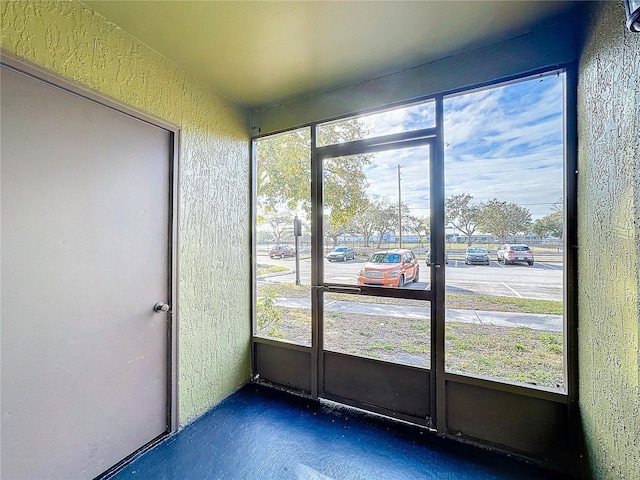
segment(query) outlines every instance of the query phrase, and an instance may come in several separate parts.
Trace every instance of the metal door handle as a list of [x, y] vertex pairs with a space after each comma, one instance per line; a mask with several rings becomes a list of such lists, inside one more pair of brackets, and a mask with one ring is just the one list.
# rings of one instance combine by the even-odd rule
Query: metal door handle
[[160, 312], [165, 312], [169, 311], [170, 307], [168, 304], [161, 302], [157, 302], [154, 306], [153, 308], [155, 312], [162, 313]]
[[326, 286], [328, 287], [323, 287], [325, 291], [335, 292], [352, 293], [361, 293], [361, 289], [357, 287], [339, 286]]

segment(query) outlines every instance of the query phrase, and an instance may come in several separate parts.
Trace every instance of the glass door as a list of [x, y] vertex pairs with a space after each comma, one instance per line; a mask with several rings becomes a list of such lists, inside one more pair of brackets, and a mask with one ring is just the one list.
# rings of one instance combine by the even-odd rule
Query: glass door
[[427, 425], [431, 419], [432, 319], [431, 304], [434, 266], [431, 261], [432, 215], [431, 174], [435, 137], [430, 133], [414, 133], [414, 139], [376, 143], [366, 141], [319, 148], [316, 164], [318, 182], [315, 218], [318, 227], [315, 248], [317, 270], [318, 358], [319, 396]]

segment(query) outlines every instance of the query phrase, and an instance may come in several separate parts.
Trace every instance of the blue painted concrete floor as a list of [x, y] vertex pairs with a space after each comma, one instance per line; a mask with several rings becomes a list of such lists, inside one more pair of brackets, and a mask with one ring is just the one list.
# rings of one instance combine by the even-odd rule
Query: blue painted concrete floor
[[170, 437], [119, 471], [113, 478], [146, 480], [175, 479], [186, 480], [222, 479], [237, 480], [259, 479], [334, 480], [351, 479], [445, 479], [449, 480], [468, 479], [560, 479], [564, 477], [508, 457], [438, 437], [422, 429], [344, 408], [337, 408], [256, 385], [248, 385], [177, 434]]

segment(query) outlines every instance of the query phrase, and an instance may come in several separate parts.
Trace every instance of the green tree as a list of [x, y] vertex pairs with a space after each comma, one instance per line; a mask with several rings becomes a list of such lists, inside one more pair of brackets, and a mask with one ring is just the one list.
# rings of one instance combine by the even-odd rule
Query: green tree
[[373, 235], [377, 234], [380, 236], [377, 247], [379, 248], [385, 234], [393, 232], [397, 226], [397, 206], [391, 204], [387, 199], [383, 199], [376, 195], [372, 197], [364, 200], [358, 213], [351, 220], [349, 230], [353, 233], [359, 234], [364, 238], [364, 247], [370, 247], [369, 243]]
[[[421, 222], [422, 219], [412, 215], [409, 206], [403, 202], [401, 205], [401, 216], [402, 228], [400, 233], [400, 226], [396, 223], [396, 229], [399, 235], [401, 234], [403, 238], [408, 235], [415, 234], [420, 234], [421, 228], [423, 226]], [[396, 217], [398, 214], [397, 209], [397, 205], [394, 205], [396, 209]]]
[[517, 233], [524, 233], [529, 227], [531, 223], [531, 215], [529, 210], [514, 203], [509, 203], [500, 201], [494, 199], [480, 204], [477, 220], [478, 228], [483, 231], [494, 235], [500, 239], [500, 242], [504, 242], [508, 236], [514, 235]]
[[480, 211], [479, 206], [469, 205], [473, 197], [468, 194], [460, 194], [451, 196], [445, 200], [445, 221], [455, 229], [467, 236], [467, 240], [469, 247], [472, 243], [472, 236], [478, 227], [478, 216]]
[[368, 185], [366, 176], [363, 171], [364, 166], [370, 162], [366, 155], [358, 155], [350, 157], [338, 157], [325, 160], [323, 164], [324, 206], [328, 219], [325, 224], [331, 226], [331, 233], [337, 243], [337, 236], [346, 233], [357, 213], [361, 211], [363, 205], [366, 201], [366, 189]]
[[[358, 213], [353, 218], [345, 233], [352, 233], [361, 235], [364, 240], [364, 246], [368, 247], [373, 234], [379, 234], [379, 238], [377, 248], [381, 245], [383, 236], [390, 233], [398, 231], [398, 209], [397, 204], [391, 203], [388, 199], [377, 196], [366, 199]], [[420, 234], [429, 232], [429, 218], [421, 218], [410, 215], [409, 207], [403, 203], [401, 207], [402, 225], [402, 232], [403, 236], [411, 233]]]
[[554, 211], [554, 212], [536, 220], [531, 227], [533, 233], [542, 238], [545, 238], [550, 236], [558, 238], [563, 238], [563, 215], [562, 211]]
[[272, 234], [272, 237], [276, 243], [280, 243], [286, 238], [292, 236], [293, 232], [293, 222], [294, 216], [288, 212], [273, 212], [275, 213], [264, 215], [259, 215], [257, 219], [258, 226], [259, 225], [265, 224], [269, 226]]
[[280, 135], [275, 135], [261, 139], [256, 142], [257, 184], [258, 205], [265, 216], [275, 213], [283, 209], [291, 211], [301, 208], [308, 212], [310, 208], [310, 137], [308, 129], [301, 129]]
[[402, 214], [403, 234], [416, 234], [421, 236], [430, 233], [430, 217], [417, 217], [410, 214], [407, 204], [402, 204]]
[[340, 224], [336, 225], [333, 223], [331, 215], [325, 215], [324, 220], [323, 230], [325, 236], [331, 238], [334, 248], [338, 245], [338, 241], [339, 237], [344, 235], [349, 232], [348, 226]]
[[[256, 142], [257, 184], [258, 207], [265, 218], [285, 209], [310, 214], [311, 206], [311, 165], [310, 158], [311, 142], [309, 129], [301, 129], [295, 131], [263, 138]], [[354, 155], [326, 159], [323, 163], [324, 206], [330, 217], [330, 224], [336, 228], [346, 228], [361, 207], [366, 197], [367, 180], [363, 168], [371, 162], [368, 155]], [[365, 131], [364, 125], [358, 121], [344, 125], [338, 124], [323, 128], [325, 145], [363, 138]]]
[[369, 242], [374, 232], [379, 212], [373, 200], [366, 198], [362, 203], [360, 212], [351, 219], [350, 230], [354, 233], [361, 235], [363, 237], [364, 247], [369, 247]]
[[256, 231], [257, 239], [258, 243], [274, 242], [275, 240], [273, 236], [272, 232], [261, 230]]
[[430, 217], [417, 217], [417, 232], [419, 236], [420, 240], [420, 244], [423, 249], [424, 245], [427, 240], [427, 238], [430, 234]]
[[379, 237], [377, 247], [380, 248], [384, 236], [397, 230], [398, 224], [398, 217], [397, 206], [392, 204], [385, 199], [381, 201], [377, 204], [377, 217], [374, 223], [374, 231], [378, 233]]

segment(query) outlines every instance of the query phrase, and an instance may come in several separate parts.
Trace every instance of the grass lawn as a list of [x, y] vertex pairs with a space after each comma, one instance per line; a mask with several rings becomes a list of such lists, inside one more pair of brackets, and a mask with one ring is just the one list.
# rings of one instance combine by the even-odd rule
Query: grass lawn
[[256, 274], [259, 276], [268, 274], [284, 272], [290, 270], [286, 267], [277, 265], [257, 264], [257, 270]]
[[[563, 360], [563, 333], [538, 330], [522, 327], [510, 327], [448, 322], [445, 331], [445, 363], [447, 371], [478, 375], [558, 389], [564, 388]], [[351, 312], [325, 311], [325, 346], [328, 350], [428, 368], [430, 364], [430, 322], [428, 318], [398, 318], [386, 315], [383, 307], [380, 314], [363, 314]], [[311, 287], [280, 283], [258, 286], [258, 334], [308, 345], [311, 343], [311, 312], [309, 308], [288, 308], [274, 306], [275, 298], [310, 298]], [[518, 298], [447, 294], [448, 308], [562, 315], [562, 302]], [[349, 295], [332, 293], [326, 297], [326, 301], [351, 301], [384, 305], [394, 304], [429, 307], [426, 301]]]

